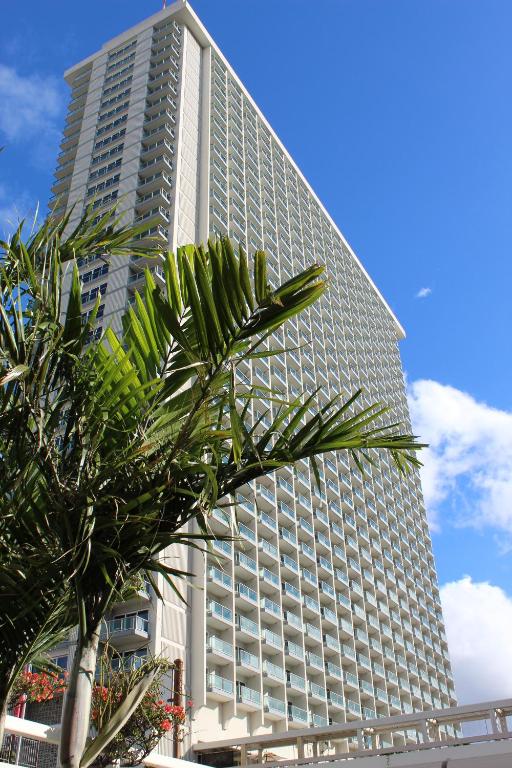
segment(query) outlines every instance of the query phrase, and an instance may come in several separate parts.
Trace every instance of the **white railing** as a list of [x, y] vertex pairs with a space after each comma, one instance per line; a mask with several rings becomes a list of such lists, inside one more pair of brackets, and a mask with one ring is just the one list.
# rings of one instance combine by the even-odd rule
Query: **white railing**
[[[5, 733], [49, 744], [58, 745], [60, 738], [60, 725], [46, 725], [29, 720], [7, 715]], [[143, 759], [142, 763], [149, 768], [197, 768], [197, 764], [186, 760], [165, 756], [153, 751], [149, 756]], [[12, 768], [12, 764], [8, 763], [0, 762], [0, 768]]]
[[[192, 749], [204, 759], [211, 752], [226, 750], [238, 751], [240, 756], [239, 765], [243, 767], [249, 765], [253, 768], [298, 768], [308, 766], [319, 768], [335, 768], [335, 764], [361, 757], [384, 756], [397, 753], [415, 752], [439, 748], [464, 746], [497, 742], [512, 742], [512, 698], [478, 704], [423, 711], [404, 715], [352, 721], [341, 724], [309, 728], [256, 736], [195, 743]], [[262, 757], [264, 752], [274, 753], [282, 747], [294, 747], [298, 758], [263, 763]], [[336, 751], [333, 747], [319, 756], [319, 745], [333, 742], [345, 743], [346, 751]], [[471, 724], [471, 735], [463, 736], [462, 724]], [[416, 740], [410, 739], [408, 734], [415, 731], [418, 735]], [[394, 737], [398, 737], [398, 743], [394, 743]]]

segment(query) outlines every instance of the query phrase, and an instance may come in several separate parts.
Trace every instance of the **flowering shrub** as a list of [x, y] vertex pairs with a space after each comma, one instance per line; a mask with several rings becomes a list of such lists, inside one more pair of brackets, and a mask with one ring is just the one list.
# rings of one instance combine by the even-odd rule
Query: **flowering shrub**
[[[126, 766], [137, 766], [156, 746], [162, 737], [175, 730], [181, 740], [182, 730], [186, 717], [186, 708], [165, 702], [161, 697], [160, 683], [156, 681], [151, 685], [138, 708], [127, 723], [114, 738], [94, 764], [98, 768], [102, 768], [117, 761]], [[97, 732], [108, 721], [128, 692], [129, 688], [127, 684], [130, 675], [125, 673], [111, 675], [108, 687], [100, 684], [95, 685], [93, 691], [92, 722]]]
[[[163, 736], [171, 734], [181, 740], [187, 712], [192, 706], [192, 702], [188, 700], [185, 707], [172, 704], [162, 698], [161, 679], [173, 669], [173, 665], [162, 659], [150, 659], [136, 669], [112, 670], [109, 656], [106, 652], [100, 662], [99, 679], [93, 684], [91, 719], [91, 735], [97, 734], [110, 719], [128, 694], [146, 673], [157, 670], [156, 677], [137, 708], [131, 717], [92, 765], [96, 768], [104, 768], [108, 765], [118, 763], [123, 766], [136, 766], [156, 747]], [[25, 702], [46, 702], [65, 692], [67, 684], [67, 673], [39, 672], [23, 671], [18, 677], [9, 703], [15, 707]]]
[[67, 673], [58, 674], [54, 672], [33, 672], [24, 670], [18, 677], [11, 695], [11, 703], [14, 705], [18, 703], [23, 696], [26, 702], [32, 703], [36, 702], [38, 703], [52, 700], [57, 695], [61, 694], [65, 691], [67, 683]]

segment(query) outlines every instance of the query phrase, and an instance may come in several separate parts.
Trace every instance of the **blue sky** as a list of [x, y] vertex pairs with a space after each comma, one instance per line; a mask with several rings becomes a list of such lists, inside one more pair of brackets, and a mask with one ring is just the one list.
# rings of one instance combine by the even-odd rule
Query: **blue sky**
[[[265, 4], [255, 0], [195, 0], [194, 7], [313, 186], [397, 314], [409, 334], [401, 346], [416, 427], [431, 444], [425, 476], [426, 498], [435, 527], [433, 538], [441, 585], [450, 584], [452, 603], [477, 606], [456, 619], [448, 634], [456, 638], [465, 621], [482, 620], [482, 611], [496, 598], [504, 632], [512, 632], [512, 363], [510, 286], [512, 282], [512, 102], [510, 98], [512, 2], [505, 0], [277, 0]], [[100, 47], [103, 42], [161, 7], [159, 0], [95, 0], [74, 4], [60, 0], [2, 4], [0, 32], [0, 145], [6, 146], [0, 160], [0, 225], [47, 199], [67, 94], [60, 76], [65, 68]], [[512, 658], [508, 656], [508, 685], [512, 694]]]

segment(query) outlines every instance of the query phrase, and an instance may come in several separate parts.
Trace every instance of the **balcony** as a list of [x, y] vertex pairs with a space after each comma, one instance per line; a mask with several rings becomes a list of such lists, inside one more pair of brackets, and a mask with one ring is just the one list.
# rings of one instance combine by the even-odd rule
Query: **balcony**
[[256, 535], [254, 531], [248, 526], [243, 523], [239, 523], [238, 529], [240, 536], [250, 543], [255, 545], [256, 541]]
[[176, 101], [169, 95], [165, 95], [155, 98], [148, 98], [145, 111], [145, 117], [148, 122], [160, 115], [161, 115], [162, 111], [168, 112], [172, 115], [177, 109]]
[[210, 601], [207, 606], [207, 611], [208, 623], [214, 626], [224, 628], [228, 625], [232, 625], [233, 619], [233, 611], [229, 608], [215, 601]]
[[271, 491], [265, 486], [261, 484], [256, 484], [256, 497], [260, 500], [264, 500], [264, 502], [267, 502], [267, 506], [270, 505], [270, 507], [273, 511], [275, 504], [275, 494]]
[[332, 678], [332, 679], [341, 681], [343, 678], [343, 673], [341, 667], [340, 667], [332, 662], [326, 660], [325, 665], [325, 673], [327, 678]]
[[207, 639], [206, 650], [207, 654], [219, 664], [225, 663], [233, 661], [233, 646], [231, 643], [227, 642], [216, 636], [211, 636]]
[[260, 672], [260, 660], [258, 656], [240, 647], [236, 647], [236, 665], [240, 668], [237, 672], [238, 677], [245, 672], [247, 672], [248, 677]]
[[344, 697], [340, 694], [333, 691], [328, 690], [327, 693], [328, 702], [330, 706], [335, 707], [339, 709], [344, 709], [345, 707]]
[[261, 708], [261, 696], [260, 692], [237, 682], [237, 710], [253, 711]]
[[283, 603], [286, 602], [286, 598], [289, 598], [292, 602], [297, 603], [301, 603], [301, 594], [300, 590], [289, 582], [283, 581], [282, 584], [282, 591]]
[[[132, 652], [128, 651], [118, 655], [114, 655], [110, 660], [110, 667], [116, 672], [121, 670], [132, 671], [140, 668], [147, 660], [147, 649], [140, 649], [142, 650]], [[98, 677], [101, 667], [98, 663], [96, 673], [97, 677]]]
[[346, 702], [346, 708], [347, 712], [354, 716], [358, 719], [361, 718], [361, 707], [359, 703], [347, 697]]
[[142, 193], [145, 200], [151, 191], [159, 190], [164, 182], [170, 190], [173, 186], [171, 175], [163, 171], [158, 171], [148, 176], [139, 176], [137, 192]]
[[237, 582], [235, 586], [235, 599], [252, 604], [254, 606], [258, 606], [258, 596], [255, 590], [240, 582]]
[[320, 643], [322, 640], [322, 634], [319, 628], [311, 624], [307, 623], [305, 625], [305, 635], [316, 643]]
[[240, 614], [236, 614], [235, 619], [235, 628], [237, 632], [243, 633], [248, 635], [255, 639], [259, 639], [260, 635], [260, 632], [258, 623]]
[[260, 568], [260, 592], [266, 592], [272, 594], [276, 589], [279, 590], [281, 586], [278, 575], [274, 573], [274, 572], [267, 568]]
[[[243, 494], [239, 493], [236, 496], [237, 514], [240, 519], [240, 512], [245, 513], [252, 519], [255, 515], [255, 504], [247, 499]], [[241, 517], [246, 517], [243, 513]]]
[[[262, 645], [269, 646], [271, 650], [282, 650], [283, 646], [283, 641], [281, 636], [274, 632], [266, 628], [262, 629], [261, 637]], [[267, 653], [269, 650], [269, 648], [267, 648]]]
[[285, 655], [292, 658], [300, 661], [304, 661], [305, 656], [303, 647], [289, 640], [285, 640]]
[[299, 567], [295, 558], [293, 558], [286, 554], [281, 554], [281, 571], [285, 570], [296, 576], [299, 574]]
[[274, 682], [281, 684], [285, 682], [285, 670], [280, 666], [270, 661], [265, 659], [263, 662], [263, 674], [266, 679], [267, 677], [267, 682], [270, 686]]
[[222, 676], [215, 672], [207, 671], [206, 678], [206, 688], [210, 697], [218, 701], [228, 701], [233, 699], [234, 693], [234, 688], [233, 681]]
[[265, 717], [270, 720], [283, 720], [286, 714], [286, 706], [284, 701], [271, 696], [267, 693], [265, 693], [263, 698]]
[[266, 597], [263, 597], [260, 602], [260, 607], [267, 615], [266, 619], [270, 618], [275, 621], [282, 618], [282, 613], [281, 608], [279, 604]]
[[320, 715], [316, 713], [310, 713], [310, 725], [313, 727], [324, 727], [329, 725], [329, 720], [327, 717]]
[[289, 723], [303, 727], [308, 725], [308, 715], [307, 710], [305, 710], [292, 704], [288, 704], [288, 717]]
[[[162, 206], [155, 206], [135, 217], [134, 222], [136, 224], [152, 220], [156, 223], [160, 223], [164, 225], [169, 223], [170, 219], [170, 214], [169, 209]], [[165, 232], [165, 227], [163, 227], [163, 228]]]
[[257, 562], [252, 558], [248, 556], [242, 552], [235, 552], [235, 568], [238, 573], [238, 568], [249, 573], [255, 575], [257, 574]]
[[233, 587], [233, 581], [231, 577], [218, 568], [214, 567], [210, 567], [208, 570], [208, 592], [212, 594], [217, 594], [224, 597], [227, 593], [232, 593]]
[[324, 670], [324, 663], [322, 657], [309, 651], [308, 650], [306, 659], [308, 664], [318, 670]]
[[318, 684], [313, 682], [309, 682], [309, 692], [310, 696], [314, 697], [323, 701], [326, 699], [326, 689], [322, 686]]
[[146, 179], [151, 176], [152, 176], [157, 172], [161, 171], [169, 173], [174, 170], [174, 165], [171, 159], [164, 154], [163, 154], [146, 161], [141, 161], [139, 169], [139, 177], [142, 179]]
[[275, 535], [277, 532], [277, 525], [274, 518], [262, 511], [259, 516], [259, 523], [265, 526]]
[[300, 615], [286, 609], [283, 614], [284, 622], [286, 626], [291, 627], [298, 630], [302, 633], [303, 629], [303, 623]]
[[135, 614], [114, 618], [106, 622], [106, 626], [102, 627], [100, 635], [102, 640], [110, 640], [118, 647], [136, 642], [145, 641], [149, 639], [149, 625], [148, 618], [143, 615]]
[[291, 672], [287, 672], [287, 679], [286, 684], [287, 688], [296, 691], [304, 693], [306, 692], [306, 682], [305, 678]]

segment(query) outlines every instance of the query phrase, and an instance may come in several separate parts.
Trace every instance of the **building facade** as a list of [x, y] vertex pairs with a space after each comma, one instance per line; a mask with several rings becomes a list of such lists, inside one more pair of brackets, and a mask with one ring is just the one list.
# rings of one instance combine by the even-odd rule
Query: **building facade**
[[[209, 557], [180, 551], [178, 561], [196, 574], [196, 589], [187, 588], [186, 608], [164, 587], [164, 603], [153, 601], [146, 590], [113, 613], [109, 626], [110, 636], [128, 662], [150, 652], [184, 659], [187, 687], [194, 702], [190, 742], [255, 734], [452, 706], [455, 702], [432, 549], [417, 470], [401, 477], [386, 452], [377, 452], [362, 474], [347, 454], [327, 454], [319, 461], [321, 486], [318, 490], [307, 462], [250, 485], [236, 497], [240, 543], [219, 542]], [[270, 258], [270, 280], [276, 284], [315, 261], [326, 265], [330, 288], [322, 300], [287, 325], [278, 340], [290, 350], [281, 358], [255, 362], [238, 372], [242, 380], [282, 390], [292, 396], [319, 389], [321, 402], [339, 392], [347, 397], [363, 386], [363, 404], [382, 401], [391, 407], [389, 418], [411, 429], [398, 344], [404, 332], [371, 279], [228, 63], [187, 3], [179, 1], [119, 36], [65, 73], [71, 96], [51, 204], [58, 215], [73, 206], [73, 221], [89, 203], [101, 214], [115, 200], [128, 220], [145, 225], [141, 236], [156, 235], [172, 249], [184, 243], [205, 241], [210, 234], [227, 233], [250, 253], [262, 247]], [[102, 296], [96, 335], [108, 324], [119, 329], [121, 316], [144, 281], [141, 260], [115, 258], [109, 263], [97, 259], [81, 265], [84, 311]], [[212, 520], [213, 529], [225, 533], [229, 522], [219, 509]], [[259, 404], [252, 415], [265, 423], [267, 416]], [[156, 281], [160, 279], [159, 266], [152, 264]]]

